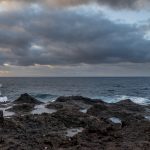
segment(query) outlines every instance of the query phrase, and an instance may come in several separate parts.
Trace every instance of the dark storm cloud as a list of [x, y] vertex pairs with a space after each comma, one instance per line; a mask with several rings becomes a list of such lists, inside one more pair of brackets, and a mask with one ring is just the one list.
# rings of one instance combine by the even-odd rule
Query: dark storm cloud
[[13, 3], [20, 3], [20, 4], [22, 3], [23, 5], [29, 3], [37, 3], [42, 4], [46, 6], [54, 7], [55, 5], [55, 7], [68, 6], [86, 4], [92, 3], [96, 3], [102, 5], [107, 5], [114, 8], [129, 8], [131, 9], [142, 8], [146, 6], [150, 6], [150, 4], [149, 0], [0, 0], [0, 1], [4, 2]]
[[141, 8], [145, 6], [150, 4], [148, 0], [96, 0], [97, 2], [101, 4], [105, 4], [111, 6], [115, 8], [133, 8], [131, 9]]
[[15, 65], [27, 66], [36, 64], [47, 65], [78, 65], [82, 63], [88, 64], [115, 63], [125, 62], [138, 63], [150, 62], [150, 53], [149, 49], [150, 45], [150, 41], [143, 38], [144, 34], [134, 25], [120, 24], [115, 23], [105, 18], [102, 13], [95, 14], [91, 15], [87, 15], [79, 14], [72, 10], [54, 10], [52, 11], [44, 10], [37, 12], [30, 8], [25, 10], [4, 13], [0, 14], [0, 24], [1, 28], [0, 33], [0, 54], [0, 64], [9, 63]]

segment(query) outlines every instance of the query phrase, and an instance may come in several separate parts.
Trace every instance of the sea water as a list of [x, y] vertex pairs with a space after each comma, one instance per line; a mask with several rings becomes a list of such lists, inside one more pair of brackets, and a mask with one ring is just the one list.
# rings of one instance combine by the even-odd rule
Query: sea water
[[31, 95], [40, 100], [46, 102], [55, 100], [57, 97], [62, 96], [80, 95], [83, 96], [97, 99], [101, 99], [109, 103], [114, 102], [112, 103], [117, 102], [121, 100], [128, 99], [130, 99], [136, 103], [142, 104], [150, 104], [150, 78], [148, 77], [112, 77], [108, 78], [104, 77], [97, 78], [99, 77], [85, 77], [87, 78], [80, 77], [76, 78], [70, 77], [64, 77], [60, 78], [54, 77], [42, 77], [38, 78], [0, 78], [0, 102], [7, 101], [7, 100], [12, 101], [19, 97], [21, 95], [19, 94], [27, 93], [31, 94]]

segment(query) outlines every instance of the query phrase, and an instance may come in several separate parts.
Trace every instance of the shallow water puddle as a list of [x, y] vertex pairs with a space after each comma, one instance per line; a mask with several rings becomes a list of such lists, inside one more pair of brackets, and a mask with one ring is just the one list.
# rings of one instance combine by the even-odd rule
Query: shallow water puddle
[[150, 121], [150, 116], [145, 116], [145, 120], [146, 119]]
[[79, 133], [83, 131], [83, 128], [70, 128], [72, 129], [67, 129], [66, 134], [67, 137], [72, 137]]
[[45, 107], [45, 104], [41, 104], [43, 105], [37, 105], [35, 106], [33, 112], [32, 110], [31, 114], [39, 114], [46, 113], [50, 113], [50, 114], [55, 112], [58, 110], [54, 109], [49, 109]]
[[122, 124], [122, 121], [118, 118], [114, 117], [110, 117], [112, 118], [109, 118], [109, 120], [116, 124]]
[[80, 109], [80, 112], [84, 113], [88, 113], [87, 112], [88, 109]]
[[8, 109], [12, 107], [13, 106], [9, 106], [9, 107], [0, 108], [1, 111], [3, 111], [3, 116], [6, 117], [10, 117], [16, 114], [14, 112], [6, 111]]

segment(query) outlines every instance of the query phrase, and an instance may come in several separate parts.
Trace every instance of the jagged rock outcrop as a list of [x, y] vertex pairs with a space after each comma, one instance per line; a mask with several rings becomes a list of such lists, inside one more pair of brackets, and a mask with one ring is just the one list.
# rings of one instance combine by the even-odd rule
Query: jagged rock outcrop
[[16, 104], [21, 104], [25, 103], [32, 104], [41, 104], [43, 103], [38, 100], [29, 95], [30, 94], [24, 93], [26, 94], [22, 94], [18, 99], [13, 102]]

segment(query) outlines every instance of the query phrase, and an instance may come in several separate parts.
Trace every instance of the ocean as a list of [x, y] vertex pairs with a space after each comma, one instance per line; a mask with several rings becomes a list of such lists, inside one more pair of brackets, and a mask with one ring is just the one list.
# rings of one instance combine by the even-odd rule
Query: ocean
[[56, 98], [60, 96], [64, 96], [79, 95], [91, 98], [101, 99], [107, 102], [111, 103], [126, 99], [130, 99], [135, 102], [143, 105], [150, 104], [150, 78], [148, 77], [45, 77], [33, 78], [29, 78], [23, 77], [25, 78], [0, 78], [0, 101], [8, 101], [6, 100], [12, 101], [19, 97], [21, 95], [19, 94], [28, 93], [30, 94], [39, 100], [46, 102], [55, 100]]

